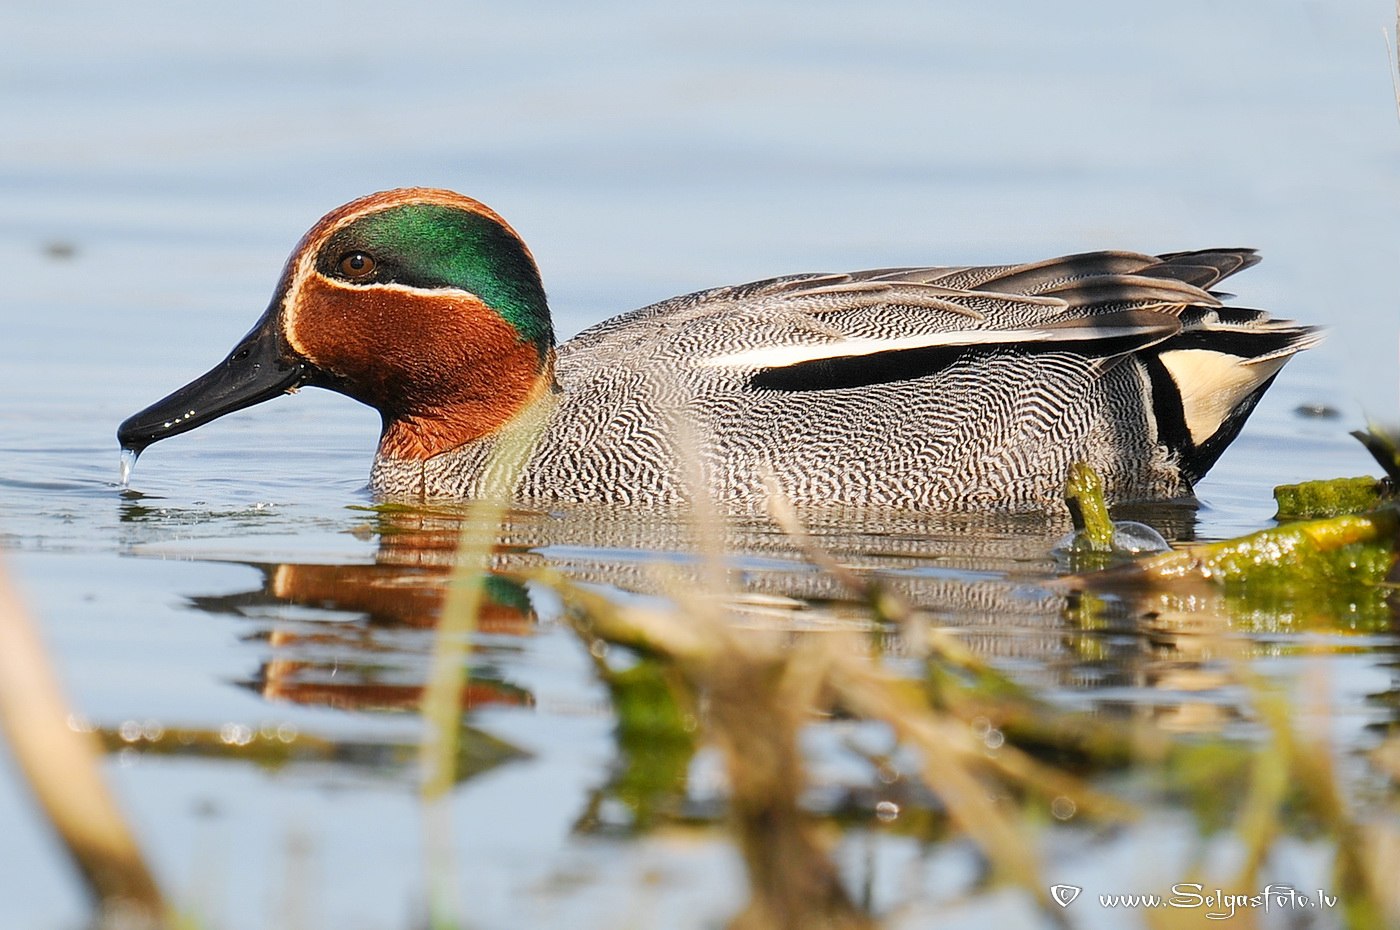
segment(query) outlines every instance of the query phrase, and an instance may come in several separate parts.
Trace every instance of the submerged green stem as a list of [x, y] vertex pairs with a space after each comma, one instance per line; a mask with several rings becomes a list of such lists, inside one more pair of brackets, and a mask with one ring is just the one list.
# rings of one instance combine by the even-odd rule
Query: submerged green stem
[[1076, 533], [1086, 541], [1091, 551], [1100, 552], [1111, 552], [1113, 547], [1114, 528], [1105, 500], [1102, 479], [1092, 467], [1082, 462], [1077, 462], [1071, 466], [1066, 483], [1065, 498]]

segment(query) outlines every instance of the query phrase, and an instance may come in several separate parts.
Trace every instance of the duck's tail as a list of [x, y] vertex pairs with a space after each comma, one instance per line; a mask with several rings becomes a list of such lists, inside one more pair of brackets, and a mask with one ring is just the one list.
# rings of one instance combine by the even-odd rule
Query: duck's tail
[[[1185, 306], [1180, 316], [1182, 331], [1141, 356], [1152, 386], [1152, 403], [1161, 442], [1177, 454], [1183, 476], [1193, 484], [1207, 472], [1239, 432], [1250, 413], [1288, 359], [1323, 340], [1323, 330], [1291, 321], [1271, 319], [1263, 310], [1218, 306]], [[1207, 290], [1229, 275], [1259, 261], [1251, 250], [1221, 249], [1160, 255], [1161, 263], [1143, 274], [1180, 280]]]

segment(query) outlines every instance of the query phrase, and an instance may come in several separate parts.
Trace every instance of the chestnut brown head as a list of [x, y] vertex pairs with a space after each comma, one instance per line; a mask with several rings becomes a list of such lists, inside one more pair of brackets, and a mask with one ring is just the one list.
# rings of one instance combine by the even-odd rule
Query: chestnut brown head
[[303, 238], [288, 261], [269, 307], [252, 331], [211, 371], [124, 422], [117, 432], [122, 448], [134, 450], [304, 385], [330, 388], [377, 408], [383, 417], [382, 454], [423, 459], [494, 431], [551, 382], [554, 336], [538, 269], [522, 239], [493, 210], [470, 198], [443, 190], [412, 188], [378, 193], [346, 204], [321, 219]]

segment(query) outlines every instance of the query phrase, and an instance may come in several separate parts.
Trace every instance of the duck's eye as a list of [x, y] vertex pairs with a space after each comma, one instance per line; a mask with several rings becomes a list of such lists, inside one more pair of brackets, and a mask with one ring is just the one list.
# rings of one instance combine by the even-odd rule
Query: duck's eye
[[353, 251], [342, 256], [338, 265], [340, 272], [350, 279], [362, 279], [372, 274], [376, 267], [376, 263], [372, 256], [362, 251]]

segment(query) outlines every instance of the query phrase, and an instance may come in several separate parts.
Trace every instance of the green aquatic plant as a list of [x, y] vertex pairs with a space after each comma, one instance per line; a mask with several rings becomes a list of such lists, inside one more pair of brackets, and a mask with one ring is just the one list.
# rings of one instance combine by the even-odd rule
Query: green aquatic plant
[[1387, 482], [1367, 476], [1321, 480], [1276, 486], [1273, 493], [1277, 505], [1276, 520], [1287, 521], [1363, 513], [1377, 507], [1389, 496]]
[[630, 829], [645, 830], [654, 825], [663, 813], [674, 820], [681, 816], [676, 799], [684, 795], [689, 767], [698, 746], [698, 709], [694, 705], [694, 697], [673, 667], [652, 657], [641, 657], [630, 667], [615, 669], [602, 654], [603, 649], [590, 650], [598, 676], [608, 689], [610, 701], [617, 720], [615, 735], [620, 762], [608, 784], [593, 795], [577, 826], [583, 830], [594, 830], [602, 819], [599, 812], [604, 800], [610, 797], [620, 802], [631, 815]]
[[1070, 466], [1065, 489], [1065, 501], [1074, 530], [1058, 544], [1055, 555], [1066, 560], [1072, 570], [1081, 571], [1108, 567], [1146, 552], [1160, 551], [1168, 548], [1167, 543], [1155, 529], [1144, 524], [1131, 521], [1114, 521], [1107, 506], [1103, 480], [1093, 468], [1080, 461]]
[[1112, 551], [1113, 537], [1113, 524], [1105, 501], [1103, 481], [1096, 471], [1085, 463], [1077, 462], [1071, 466], [1066, 484], [1065, 499], [1076, 533], [1076, 542], [1082, 540], [1083, 549], [1093, 552], [1106, 553]]
[[1114, 571], [1113, 582], [1132, 577], [1147, 583], [1166, 584], [1196, 580], [1209, 582], [1226, 590], [1258, 598], [1291, 595], [1300, 598], [1326, 597], [1359, 588], [1380, 591], [1395, 563], [1397, 533], [1400, 529], [1400, 510], [1387, 506], [1362, 514], [1291, 523], [1222, 542], [1192, 545], [1137, 561]]
[[1400, 427], [1384, 427], [1374, 424], [1367, 430], [1352, 431], [1351, 435], [1363, 444], [1384, 471], [1391, 485], [1392, 494], [1400, 484]]
[[[1361, 513], [1348, 513], [1324, 519], [1297, 521], [1230, 540], [1185, 546], [1103, 571], [1070, 575], [1060, 585], [1079, 590], [1111, 589], [1147, 585], [1166, 587], [1203, 581], [1252, 605], [1309, 604], [1354, 595], [1383, 604], [1388, 593], [1386, 585], [1396, 563], [1397, 543], [1400, 539], [1400, 504], [1385, 504]], [[1091, 483], [1073, 482], [1067, 498], [1088, 493], [1090, 508], [1102, 506], [1102, 496], [1095, 501]]]
[[1279, 521], [1358, 514], [1372, 510], [1395, 498], [1400, 477], [1400, 431], [1373, 426], [1370, 430], [1351, 432], [1352, 436], [1362, 443], [1385, 473], [1386, 477], [1379, 479], [1367, 476], [1314, 481], [1278, 486], [1273, 490], [1278, 507], [1276, 517]]

